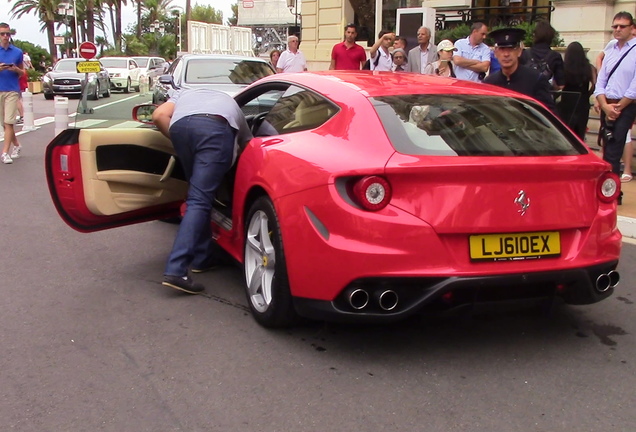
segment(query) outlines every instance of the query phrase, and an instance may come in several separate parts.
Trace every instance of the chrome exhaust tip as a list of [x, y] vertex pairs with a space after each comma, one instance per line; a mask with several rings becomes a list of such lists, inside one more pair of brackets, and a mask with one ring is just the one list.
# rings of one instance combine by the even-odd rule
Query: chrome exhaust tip
[[392, 290], [386, 290], [378, 295], [377, 300], [379, 305], [382, 310], [386, 311], [390, 311], [396, 308], [398, 304], [399, 299], [397, 293]]
[[597, 277], [596, 282], [596, 287], [597, 291], [601, 292], [601, 293], [606, 291], [610, 288], [611, 280], [609, 275], [607, 274], [602, 274]]
[[360, 310], [364, 308], [368, 305], [369, 301], [369, 294], [365, 290], [359, 289], [355, 289], [350, 292], [348, 296], [348, 300], [351, 307], [356, 310]]
[[620, 276], [619, 272], [613, 270], [609, 272], [608, 275], [610, 279], [610, 287], [613, 288], [617, 286], [619, 284], [620, 280]]

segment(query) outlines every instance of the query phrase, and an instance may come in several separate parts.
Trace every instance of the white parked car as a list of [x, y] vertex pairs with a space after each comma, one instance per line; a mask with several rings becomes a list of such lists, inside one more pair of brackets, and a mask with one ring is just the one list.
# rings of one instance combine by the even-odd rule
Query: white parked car
[[111, 84], [111, 89], [119, 90], [123, 90], [124, 93], [129, 93], [134, 90], [139, 92], [140, 88], [140, 78], [142, 70], [133, 58], [129, 57], [103, 57], [99, 59], [108, 72]]
[[142, 56], [135, 56], [133, 58], [141, 69], [141, 81], [147, 80], [149, 89], [153, 87], [154, 82], [158, 79], [158, 77], [165, 73], [164, 69], [167, 63], [165, 59], [160, 57]]

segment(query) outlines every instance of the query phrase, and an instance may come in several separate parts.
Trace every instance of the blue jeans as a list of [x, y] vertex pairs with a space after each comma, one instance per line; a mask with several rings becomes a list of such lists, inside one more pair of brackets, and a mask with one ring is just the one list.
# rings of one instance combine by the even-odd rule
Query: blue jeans
[[189, 267], [202, 268], [210, 256], [212, 243], [211, 239], [210, 216], [216, 192], [224, 176], [231, 167], [233, 157], [235, 132], [227, 122], [214, 118], [191, 116], [179, 120], [170, 127], [170, 133], [173, 145], [189, 182], [189, 187], [186, 201], [187, 207], [166, 266], [164, 275], [187, 276]]

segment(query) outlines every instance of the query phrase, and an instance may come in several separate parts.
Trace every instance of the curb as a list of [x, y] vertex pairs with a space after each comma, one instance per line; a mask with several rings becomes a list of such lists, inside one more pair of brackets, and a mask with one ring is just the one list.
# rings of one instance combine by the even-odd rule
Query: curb
[[617, 224], [620, 231], [623, 237], [636, 238], [636, 219], [622, 216], [617, 216]]

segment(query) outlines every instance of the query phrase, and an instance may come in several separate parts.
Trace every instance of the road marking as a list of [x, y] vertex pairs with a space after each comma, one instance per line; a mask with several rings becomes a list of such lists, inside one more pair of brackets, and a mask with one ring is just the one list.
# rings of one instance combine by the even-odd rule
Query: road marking
[[97, 119], [85, 119], [87, 120], [75, 121], [74, 124], [73, 128], [86, 128], [94, 126], [108, 121], [109, 120]]
[[[142, 94], [138, 94], [140, 95], [135, 95], [122, 99], [115, 101], [102, 105], [92, 108], [96, 110], [121, 102], [129, 100], [140, 97], [141, 96], [145, 96]], [[151, 101], [144, 101], [146, 102], [141, 102], [142, 104], [145, 103], [151, 103]]]

